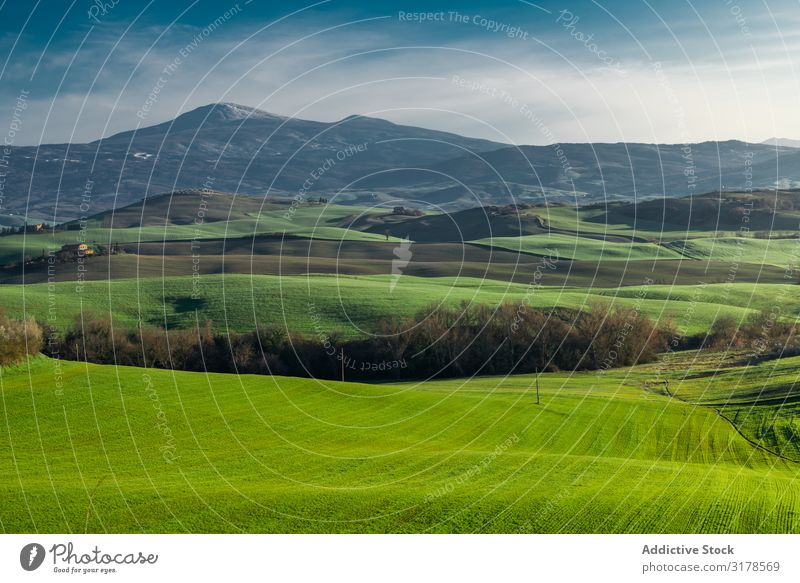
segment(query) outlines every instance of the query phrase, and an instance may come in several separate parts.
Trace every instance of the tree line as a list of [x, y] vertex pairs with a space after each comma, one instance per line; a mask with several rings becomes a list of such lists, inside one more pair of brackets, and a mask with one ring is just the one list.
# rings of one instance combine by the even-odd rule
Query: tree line
[[765, 308], [749, 316], [745, 321], [741, 322], [731, 316], [721, 316], [714, 321], [703, 345], [711, 350], [722, 351], [735, 350], [744, 352], [747, 360], [752, 362], [796, 355], [800, 353], [800, 338], [797, 333], [796, 319], [788, 320], [784, 318], [780, 308], [777, 305], [771, 308]]
[[115, 326], [110, 318], [83, 315], [44, 348], [46, 353], [60, 358], [98, 363], [195, 371], [301, 376], [328, 379], [362, 380], [447, 377], [563, 370], [600, 369], [651, 361], [665, 346], [670, 331], [659, 329], [647, 316], [629, 308], [610, 308], [598, 305], [587, 311], [533, 309], [511, 303], [496, 307], [464, 305], [456, 307], [435, 307], [411, 317], [391, 317], [378, 321], [375, 334], [366, 338], [345, 338], [342, 333], [318, 331], [312, 334], [288, 333], [281, 328], [272, 326], [245, 333], [215, 331], [209, 321], [199, 330], [169, 330], [144, 325], [133, 329]]
[[[437, 307], [422, 311], [412, 317], [391, 317], [380, 320], [372, 337], [348, 338], [338, 332], [288, 333], [276, 325], [245, 333], [217, 331], [208, 321], [199, 329], [167, 329], [150, 326], [127, 328], [114, 325], [112, 319], [85, 313], [60, 333], [36, 322], [33, 318], [13, 319], [0, 312], [0, 366], [11, 365], [40, 352], [55, 358], [88, 362], [193, 371], [250, 374], [267, 374], [349, 380], [416, 379], [566, 370], [599, 370], [653, 361], [677, 335], [669, 325], [660, 327], [636, 309], [594, 304], [589, 310], [533, 309], [521, 305], [505, 304], [498, 307], [479, 306]], [[727, 315], [716, 319], [709, 333], [686, 337], [668, 349], [703, 348], [716, 351], [743, 350], [750, 361], [800, 354], [800, 342], [794, 324], [781, 318], [775, 310], [763, 310], [741, 323]]]

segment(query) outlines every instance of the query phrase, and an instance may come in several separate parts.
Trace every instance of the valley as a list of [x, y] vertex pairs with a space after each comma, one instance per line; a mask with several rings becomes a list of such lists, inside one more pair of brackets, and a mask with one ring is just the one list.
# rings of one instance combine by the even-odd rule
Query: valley
[[[327, 188], [298, 197], [281, 188], [228, 192], [200, 186], [160, 193], [124, 188], [112, 209], [0, 233], [0, 302], [5, 320], [40, 337], [0, 369], [0, 401], [7, 430], [0, 435], [0, 447], [13, 454], [0, 459], [0, 526], [14, 532], [216, 532], [789, 533], [800, 528], [796, 483], [800, 458], [795, 387], [800, 370], [797, 339], [800, 191], [764, 189], [633, 199], [620, 181], [618, 195], [575, 203], [565, 196], [486, 196], [483, 171], [438, 145], [413, 154], [439, 172], [454, 166], [479, 196], [471, 202], [425, 171], [403, 171], [402, 187], [380, 172], [356, 194], [326, 190], [347, 180], [346, 165], [357, 158], [376, 167], [409, 148], [397, 141], [389, 152], [365, 147], [319, 173]], [[280, 135], [287, 120], [224, 106], [175, 119], [176, 137], [193, 129], [200, 116], [251, 139], [267, 123]], [[499, 144], [465, 138], [458, 146], [502, 166], [517, 154], [540, 156], [535, 149], [493, 151]], [[136, 139], [136, 151], [151, 151], [166, 129], [158, 127], [106, 140]], [[307, 126], [341, 148], [354, 143], [338, 125]], [[400, 132], [388, 122], [355, 117], [360, 132]], [[138, 156], [135, 163], [160, 164], [158, 156]], [[788, 160], [795, 150], [771, 149]], [[553, 176], [548, 188], [566, 188]]]

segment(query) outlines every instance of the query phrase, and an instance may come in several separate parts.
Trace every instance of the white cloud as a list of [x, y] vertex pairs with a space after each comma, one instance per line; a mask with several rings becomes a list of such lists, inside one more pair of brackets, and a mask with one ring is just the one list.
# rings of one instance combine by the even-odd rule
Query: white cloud
[[[544, 36], [550, 45], [508, 39], [488, 33], [470, 39], [450, 40], [440, 48], [398, 49], [419, 40], [412, 34], [386, 36], [379, 27], [360, 24], [320, 34], [281, 50], [316, 28], [275, 28], [240, 45], [241, 29], [222, 29], [201, 41], [167, 79], [144, 125], [168, 120], [183, 111], [214, 101], [234, 101], [286, 115], [331, 121], [356, 113], [514, 143], [601, 141], [677, 142], [735, 138], [758, 141], [773, 135], [800, 137], [800, 118], [795, 104], [799, 86], [791, 50], [800, 43], [800, 34], [765, 33], [750, 51], [727, 26], [717, 39], [723, 52], [707, 52], [709, 43], [697, 39], [683, 46], [691, 55], [687, 60], [676, 45], [667, 50], [669, 39], [656, 38], [647, 47], [651, 55], [664, 60], [664, 78], [659, 78], [634, 41], [617, 38], [605, 50], [623, 65], [625, 76], [603, 69], [596, 55], [557, 28]], [[112, 34], [91, 39], [66, 75], [62, 91], [55, 98], [32, 91], [21, 138], [24, 142], [87, 141], [141, 124], [136, 115], [168, 65], [198, 30], [180, 27], [153, 44], [161, 29], [147, 29], [123, 38], [113, 54], [107, 53], [118, 39]], [[454, 74], [506, 93], [508, 99], [453, 85]], [[43, 62], [43, 74], [59, 76], [71, 55], [54, 54]], [[106, 56], [109, 60], [90, 93], [86, 92]], [[535, 124], [520, 106], [524, 103], [542, 123]]]

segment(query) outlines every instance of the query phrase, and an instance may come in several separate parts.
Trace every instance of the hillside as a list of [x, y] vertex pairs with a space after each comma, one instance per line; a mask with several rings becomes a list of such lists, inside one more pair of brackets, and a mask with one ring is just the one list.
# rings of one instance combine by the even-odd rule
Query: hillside
[[[487, 200], [497, 204], [514, 197], [517, 201], [546, 200], [579, 204], [660, 197], [682, 197], [722, 189], [740, 189], [746, 186], [791, 188], [800, 184], [800, 149], [730, 140], [725, 142], [707, 142], [687, 145], [626, 143], [566, 144], [508, 147], [482, 153], [465, 153], [454, 159], [431, 163], [423, 169], [401, 172], [404, 186], [426, 194], [417, 196], [424, 201], [428, 193], [448, 188], [450, 198], [464, 201]], [[395, 173], [373, 177], [366, 184], [378, 189], [394, 184], [398, 179]]]
[[800, 191], [770, 191], [709, 193], [693, 197], [583, 206], [553, 205], [488, 206], [447, 213], [426, 213], [421, 216], [374, 206], [355, 206], [271, 197], [261, 198], [227, 193], [192, 190], [154, 196], [121, 208], [96, 214], [84, 221], [37, 232], [0, 235], [0, 283], [70, 282], [76, 279], [76, 263], [67, 259], [48, 263], [42, 255], [81, 240], [90, 244], [98, 253], [82, 262], [81, 278], [89, 281], [197, 275], [282, 275], [324, 274], [385, 276], [392, 273], [399, 241], [408, 237], [410, 255], [402, 273], [418, 277], [467, 277], [528, 284], [543, 256], [557, 255], [559, 266], [541, 275], [542, 286], [605, 287], [639, 285], [646, 277], [661, 285], [728, 282], [732, 264], [737, 264], [735, 283], [785, 283], [783, 268], [797, 262], [800, 252], [795, 235], [800, 213]]
[[90, 143], [42, 144], [36, 147], [10, 147], [5, 188], [8, 193], [1, 224], [19, 224], [21, 214], [28, 219], [61, 222], [121, 207], [159, 193], [202, 188], [253, 195], [312, 198], [323, 195], [337, 203], [364, 205], [380, 203], [449, 210], [523, 202], [579, 203], [683, 196], [722, 189], [778, 187], [789, 188], [800, 185], [800, 149], [773, 144], [751, 144], [735, 140], [684, 145], [628, 143], [587, 143], [515, 146], [356, 115], [331, 123], [284, 117], [232, 103], [216, 103], [197, 108], [164, 123], [112, 135]]
[[512, 237], [495, 236], [477, 240], [476, 243], [483, 244], [488, 246], [544, 256], [552, 255], [563, 259], [585, 261], [620, 260], [636, 261], [649, 260], [672, 260], [681, 258], [682, 254], [677, 250], [673, 250], [651, 243], [640, 243], [600, 240], [592, 238], [554, 233], [545, 233], [540, 235]]
[[201, 225], [207, 223], [242, 221], [263, 215], [268, 216], [274, 212], [286, 214], [291, 205], [291, 201], [273, 197], [269, 201], [250, 196], [229, 194], [217, 191], [185, 190], [154, 195], [120, 208], [100, 212], [88, 218], [90, 224], [109, 229], [124, 229], [140, 227], [160, 227], [184, 225]]
[[[26, 211], [32, 216], [56, 222], [79, 218], [88, 204], [90, 214], [123, 206], [154, 194], [184, 189], [199, 188], [263, 195], [267, 193], [294, 196], [305, 186], [310, 197], [334, 191], [368, 174], [400, 166], [415, 166], [460, 155], [465, 151], [486, 151], [503, 146], [497, 143], [360, 116], [351, 116], [337, 122], [327, 123], [278, 116], [236, 104], [221, 103], [208, 105], [183, 114], [171, 121], [130, 132], [124, 132], [87, 144], [61, 144], [11, 148], [6, 190], [31, 195], [8, 198], [8, 210], [18, 214]], [[56, 207], [55, 191], [60, 189], [62, 194]]]
[[[191, 277], [145, 277], [114, 280], [87, 281], [76, 287], [75, 280], [52, 284], [0, 285], [0, 304], [10, 316], [19, 317], [25, 314], [54, 314], [49, 324], [62, 327], [72, 324], [82, 313], [86, 318], [112, 316], [119, 327], [136, 327], [139, 323], [176, 328], [195, 328], [207, 319], [213, 321], [217, 328], [243, 332], [275, 326], [288, 331], [312, 334], [322, 329], [328, 333], [338, 331], [349, 337], [357, 337], [374, 332], [379, 319], [391, 316], [411, 316], [441, 303], [453, 306], [463, 302], [496, 306], [502, 303], [522, 304], [535, 308], [591, 309], [591, 301], [602, 300], [617, 306], [635, 307], [662, 324], [681, 323], [685, 334], [707, 333], [716, 318], [727, 314], [741, 321], [770, 305], [777, 293], [787, 310], [800, 310], [800, 302], [793, 285], [738, 283], [683, 285], [651, 285], [641, 289], [644, 274], [635, 273], [629, 287], [620, 288], [543, 286], [530, 295], [529, 280], [515, 283], [477, 277], [420, 277], [405, 275], [394, 282], [390, 275], [207, 275], [194, 282]], [[691, 309], [691, 319], [685, 318]]]
[[[666, 397], [647, 388], [663, 377], [658, 365], [602, 374], [542, 374], [541, 405], [534, 404], [531, 376], [429, 382], [423, 385], [369, 385], [287, 378], [190, 373], [68, 363], [36, 358], [28, 365], [2, 371], [0, 387], [7, 430], [0, 432], [0, 448], [15, 454], [0, 457], [0, 487], [5, 502], [0, 510], [3, 529], [12, 532], [344, 532], [785, 533], [797, 531], [800, 501], [796, 494], [797, 465], [753, 445], [711, 407]], [[782, 378], [770, 383], [771, 362], [722, 394], [733, 398], [766, 387], [780, 397]], [[687, 360], [666, 370], [681, 395], [692, 386], [701, 392], [706, 380], [681, 380], [715, 368]], [[781, 364], [796, 375], [800, 361], [792, 359]], [[780, 406], [764, 405], [776, 413]]]
[[403, 217], [401, 221], [391, 216], [362, 218], [354, 224], [354, 228], [363, 228], [368, 232], [389, 234], [396, 237], [406, 237], [417, 242], [461, 242], [485, 238], [493, 234], [497, 236], [515, 236], [547, 232], [537, 215], [520, 214], [504, 207], [483, 207], [469, 209], [446, 214], [436, 214], [420, 217]]
[[618, 203], [610, 205], [588, 205], [585, 210], [602, 209], [605, 213], [594, 218], [593, 223], [613, 223], [626, 221], [634, 225], [637, 221], [646, 224], [660, 224], [668, 231], [683, 229], [689, 234], [698, 231], [735, 231], [740, 230], [777, 232], [784, 231], [797, 231], [800, 226], [800, 190], [771, 190], [711, 192], [690, 197], [649, 200], [636, 203]]
[[107, 247], [113, 244], [135, 244], [124, 247], [134, 254], [142, 242], [161, 242], [162, 254], [167, 241], [202, 241], [212, 239], [241, 239], [251, 241], [258, 236], [281, 237], [285, 233], [290, 237], [327, 240], [362, 240], [385, 241], [385, 234], [365, 232], [352, 228], [355, 217], [367, 217], [374, 214], [385, 214], [382, 210], [366, 207], [320, 204], [310, 201], [295, 206], [285, 198], [258, 199], [254, 197], [227, 193], [192, 190], [153, 196], [124, 207], [95, 214], [82, 221], [74, 221], [38, 232], [0, 236], [0, 265], [7, 265], [42, 256], [44, 250], [56, 251], [64, 245], [85, 242], [97, 247]]

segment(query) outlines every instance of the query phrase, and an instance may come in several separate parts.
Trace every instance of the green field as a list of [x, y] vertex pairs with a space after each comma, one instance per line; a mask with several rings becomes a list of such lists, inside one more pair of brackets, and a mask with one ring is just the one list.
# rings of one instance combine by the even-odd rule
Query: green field
[[662, 247], [653, 243], [635, 243], [606, 241], [562, 234], [550, 233], [551, 234], [533, 235], [517, 237], [496, 237], [478, 240], [473, 242], [519, 252], [540, 255], [553, 255], [561, 259], [583, 261], [616, 260], [638, 260], [679, 259], [683, 256], [676, 250]]
[[[662, 354], [658, 363], [596, 372], [542, 374], [542, 404], [535, 405], [531, 375], [396, 383], [358, 384], [285, 377], [208, 374], [59, 362], [39, 355], [16, 367], [0, 368], [0, 532], [564, 532], [787, 533], [800, 531], [800, 356], [742, 367], [748, 355], [707, 351]], [[11, 317], [31, 316], [62, 330], [82, 315], [113, 316], [115, 327], [159, 326], [190, 329], [210, 319], [216, 332], [248, 332], [272, 326], [321, 338], [336, 331], [351, 339], [374, 332], [381, 318], [413, 316], [436, 305], [512, 303], [537, 308], [595, 309], [599, 304], [633, 308], [685, 336], [707, 332], [720, 315], [741, 321], [775, 305], [786, 323], [800, 313], [800, 297], [793, 275], [800, 249], [796, 240], [729, 237], [740, 222], [735, 195], [718, 215], [712, 214], [714, 196], [602, 208], [532, 207], [412, 217], [364, 207], [303, 204], [289, 214], [288, 201], [263, 205], [259, 199], [216, 194], [202, 226], [193, 225], [197, 192], [148, 200], [143, 221], [141, 204], [91, 218], [85, 238], [100, 244], [148, 242], [78, 263], [67, 259], [51, 268], [43, 261], [3, 269], [0, 306]], [[0, 264], [77, 241], [78, 231], [0, 237]], [[387, 234], [416, 236], [397, 278], [398, 239]], [[691, 232], [655, 218], [693, 216]], [[761, 208], [757, 224], [769, 226], [776, 217]], [[555, 270], [543, 265], [541, 255], [557, 255]], [[777, 217], [785, 227], [796, 220], [792, 210]]]
[[697, 238], [669, 243], [665, 246], [694, 260], [713, 260], [735, 262], [742, 262], [777, 265], [783, 267], [792, 265], [796, 269], [800, 261], [800, 240], [796, 237], [781, 239], [761, 239], [734, 237], [721, 237], [717, 238]]
[[716, 233], [732, 236], [736, 233], [734, 229], [695, 229], [689, 230], [683, 225], [674, 225], [655, 220], [650, 220], [646, 217], [621, 217], [598, 208], [557, 206], [542, 210], [536, 209], [532, 212], [546, 219], [550, 227], [575, 232], [579, 234], [596, 234], [635, 237], [654, 241], [684, 239], [694, 236], [701, 237], [707, 237]]
[[[428, 382], [424, 384], [370, 385], [262, 376], [211, 375], [68, 363], [37, 357], [28, 364], [0, 371], [3, 429], [0, 442], [0, 528], [7, 532], [796, 532], [800, 527], [800, 501], [796, 485], [800, 466], [754, 446], [712, 408], [645, 390], [644, 382], [670, 373], [675, 387], [690, 366], [649, 366], [615, 372], [541, 375], [542, 404], [534, 405], [531, 376]], [[772, 362], [750, 369], [745, 380], [735, 385], [714, 384], [715, 390], [728, 397], [764, 389], [780, 392], [784, 378], [771, 383]], [[781, 370], [791, 376], [800, 372], [800, 358], [781, 360]], [[693, 380], [695, 391], [707, 381]]]
[[724, 367], [711, 377], [688, 378], [673, 384], [673, 390], [678, 397], [700, 403], [714, 408], [736, 425], [746, 438], [766, 449], [796, 462], [800, 462], [800, 388], [797, 383], [800, 378], [796, 357], [776, 361], [757, 367]]
[[0, 285], [0, 303], [11, 317], [33, 314], [58, 326], [70, 325], [82, 311], [101, 316], [113, 314], [117, 325], [132, 327], [139, 322], [172, 327], [192, 327], [208, 318], [221, 330], [247, 331], [268, 325], [277, 325], [293, 331], [314, 332], [316, 323], [327, 332], [338, 330], [351, 337], [373, 331], [377, 320], [388, 315], [410, 316], [430, 306], [442, 303], [453, 306], [463, 301], [494, 306], [504, 303], [523, 303], [532, 307], [588, 308], [594, 299], [623, 307], [636, 307], [659, 322], [674, 321], [685, 334], [705, 332], [720, 315], [729, 315], [741, 320], [774, 302], [774, 297], [781, 297], [788, 316], [790, 310], [800, 310], [800, 299], [794, 292], [794, 287], [776, 284], [718, 284], [702, 286], [676, 286], [658, 285], [618, 288], [566, 288], [541, 287], [533, 291], [525, 284], [511, 284], [491, 279], [402, 276], [390, 292], [391, 276], [285, 276], [211, 275], [201, 277], [194, 285], [191, 277], [146, 278], [86, 282], [80, 287], [75, 283]]
[[[764, 190], [749, 192], [712, 192], [686, 197], [659, 199], [645, 199], [634, 202], [615, 202], [584, 206], [560, 206], [538, 207], [526, 210], [525, 214], [534, 214], [545, 220], [550, 228], [575, 232], [579, 234], [599, 234], [629, 237], [652, 241], [671, 241], [695, 238], [734, 237], [745, 228], [747, 233], [758, 232], [765, 234], [792, 236], [796, 234], [800, 220], [800, 212], [795, 210], [798, 200], [797, 190], [783, 191]], [[751, 207], [749, 212], [744, 211], [745, 207]]]
[[[191, 240], [248, 237], [285, 233], [293, 236], [329, 240], [386, 241], [386, 235], [360, 231], [346, 227], [350, 216], [368, 215], [373, 211], [357, 207], [330, 206], [299, 206], [290, 216], [286, 206], [249, 216], [230, 220], [206, 221], [197, 225], [188, 220], [186, 224], [151, 225], [120, 228], [107, 228], [102, 219], [88, 220], [85, 230], [47, 232], [22, 235], [8, 235], [0, 237], [0, 265], [22, 260], [26, 257], [37, 257], [42, 255], [43, 250], [59, 250], [63, 245], [83, 242], [98, 245], [133, 243], [149, 241]], [[389, 237], [393, 242], [399, 239]]]
[[[120, 229], [90, 228], [82, 235], [77, 231], [66, 231], [44, 234], [15, 235], [0, 237], [0, 263], [9, 263], [20, 260], [24, 257], [32, 257], [41, 256], [43, 250], [57, 250], [67, 244], [75, 244], [80, 238], [94, 245], [107, 245], [111, 243], [134, 243], [146, 241], [160, 241], [249, 237], [264, 234], [282, 234], [282, 230], [265, 227], [253, 220], [240, 220], [227, 223], [209, 223], [198, 227], [186, 225], [163, 227], [144, 227]], [[286, 233], [294, 236], [333, 240], [359, 240], [386, 241], [386, 236], [338, 227], [324, 226], [319, 227], [296, 225], [291, 227]]]

